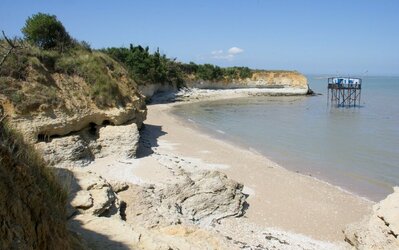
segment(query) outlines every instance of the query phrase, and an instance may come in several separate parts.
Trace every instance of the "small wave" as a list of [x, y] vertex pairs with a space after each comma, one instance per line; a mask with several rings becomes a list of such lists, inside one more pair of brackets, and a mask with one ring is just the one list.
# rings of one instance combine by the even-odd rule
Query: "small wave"
[[217, 132], [221, 134], [225, 134], [225, 132], [221, 130], [216, 130]]

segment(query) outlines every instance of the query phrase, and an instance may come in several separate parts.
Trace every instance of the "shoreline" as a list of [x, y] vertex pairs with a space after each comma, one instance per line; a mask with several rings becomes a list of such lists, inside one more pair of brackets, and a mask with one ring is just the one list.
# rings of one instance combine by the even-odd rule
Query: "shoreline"
[[97, 159], [85, 168], [85, 171], [93, 171], [108, 180], [126, 182], [143, 186], [156, 186], [162, 188], [175, 184], [179, 177], [176, 172], [184, 171], [195, 175], [205, 170], [217, 171], [226, 174], [228, 178], [243, 184], [242, 192], [246, 197], [247, 204], [244, 215], [240, 217], [232, 217], [223, 219], [220, 223], [204, 229], [232, 236], [236, 239], [241, 239], [247, 242], [260, 243], [264, 238], [264, 234], [280, 235], [289, 242], [299, 242], [303, 245], [310, 244], [315, 244], [319, 247], [308, 245], [310, 249], [340, 249], [345, 247], [343, 230], [350, 224], [359, 222], [371, 213], [373, 202], [327, 182], [314, 177], [288, 170], [255, 150], [221, 138], [215, 138], [197, 125], [173, 113], [174, 108], [179, 105], [183, 105], [194, 102], [215, 100], [221, 98], [236, 98], [228, 95], [215, 95], [207, 98], [192, 97], [180, 102], [157, 103], [148, 105], [148, 115], [140, 134], [140, 139], [138, 145], [137, 157], [130, 159], [121, 159], [113, 155], [108, 157]]
[[256, 88], [238, 88], [216, 89], [187, 88], [180, 89], [179, 91], [168, 91], [162, 92], [155, 94], [151, 97], [151, 105], [156, 104], [168, 104], [173, 103], [177, 105], [183, 105], [186, 103], [202, 102], [206, 101], [223, 100], [247, 97], [250, 96], [276, 96], [280, 97], [289, 96], [311, 96], [314, 94], [308, 94], [308, 89], [290, 88]]
[[[246, 214], [247, 220], [260, 226], [278, 228], [282, 230], [309, 236], [319, 240], [338, 241], [342, 240], [341, 230], [348, 224], [359, 221], [371, 211], [371, 207], [374, 203], [366, 199], [325, 181], [288, 170], [260, 154], [225, 141], [213, 138], [172, 113], [173, 109], [176, 105], [184, 105], [184, 103], [174, 103], [170, 104], [154, 104], [148, 106], [149, 116], [145, 124], [161, 126], [166, 134], [160, 137], [162, 141], [160, 147], [165, 146], [166, 151], [176, 153], [187, 158], [200, 160], [202, 164], [215, 165], [218, 170], [226, 174], [231, 178], [244, 184], [248, 193], [248, 202], [250, 206]], [[134, 172], [138, 176], [145, 179], [150, 179], [143, 169], [139, 166]], [[266, 178], [271, 177], [280, 181], [270, 181], [273, 183], [265, 183], [259, 176]], [[200, 145], [194, 145], [193, 141], [187, 141], [187, 135], [191, 135], [193, 140], [201, 141]], [[233, 160], [224, 158], [233, 152], [239, 157]], [[184, 132], [182, 138], [176, 131]], [[260, 173], [254, 175], [254, 171]]]
[[[338, 189], [351, 195], [356, 196], [366, 201], [374, 204], [378, 202], [364, 195], [361, 195], [355, 192], [350, 190], [345, 187], [338, 184], [335, 184], [328, 180], [327, 175], [321, 176], [323, 175], [311, 172], [304, 173], [299, 170], [295, 170], [291, 168], [288, 168], [274, 160], [273, 157], [261, 152], [254, 148], [244, 143], [239, 141], [232, 138], [220, 138], [227, 133], [223, 131], [219, 130], [209, 131], [204, 127], [200, 125], [194, 121], [190, 119], [175, 113], [173, 109], [178, 108], [178, 106], [192, 103], [197, 102], [209, 102], [221, 100], [220, 98], [215, 99], [211, 99], [188, 101], [175, 103], [170, 107], [169, 114], [186, 125], [191, 127], [198, 132], [212, 137], [216, 140], [222, 141], [234, 147], [237, 147], [243, 150], [248, 151], [266, 158], [280, 167], [288, 171], [301, 175], [312, 178], [316, 180], [324, 183]], [[232, 99], [241, 98], [242, 97], [222, 98], [225, 99]]]

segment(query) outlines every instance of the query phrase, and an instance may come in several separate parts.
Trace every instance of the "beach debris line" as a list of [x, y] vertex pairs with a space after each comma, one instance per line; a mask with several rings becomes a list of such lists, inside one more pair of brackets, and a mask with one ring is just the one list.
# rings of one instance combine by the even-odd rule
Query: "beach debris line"
[[361, 92], [362, 79], [358, 78], [346, 77], [332, 77], [328, 78], [327, 97], [327, 102], [338, 107], [349, 107], [354, 106], [352, 107], [360, 106]]

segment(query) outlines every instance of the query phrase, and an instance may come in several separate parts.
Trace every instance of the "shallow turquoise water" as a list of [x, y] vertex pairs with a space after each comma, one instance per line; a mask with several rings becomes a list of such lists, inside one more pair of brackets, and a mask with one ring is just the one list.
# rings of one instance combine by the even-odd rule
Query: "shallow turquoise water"
[[363, 84], [361, 104], [361, 108], [338, 108], [327, 106], [326, 85], [327, 80], [314, 76], [308, 76], [309, 83], [312, 89], [324, 95], [309, 97], [258, 97], [198, 103], [180, 106], [175, 110], [176, 114], [196, 122], [202, 128], [218, 137], [236, 142], [245, 147], [254, 149], [270, 158], [286, 168], [320, 178], [358, 194], [374, 200], [380, 200], [392, 191], [392, 186], [399, 185], [399, 77], [363, 77]]

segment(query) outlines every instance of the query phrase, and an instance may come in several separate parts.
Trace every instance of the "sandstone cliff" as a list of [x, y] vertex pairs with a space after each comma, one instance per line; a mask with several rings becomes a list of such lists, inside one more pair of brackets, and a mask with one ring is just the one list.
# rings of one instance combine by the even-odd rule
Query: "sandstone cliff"
[[138, 93], [136, 84], [129, 76], [127, 71], [118, 63], [104, 53], [86, 50], [81, 48], [62, 53], [55, 51], [43, 51], [24, 43], [24, 47], [7, 59], [0, 72], [0, 102], [4, 107], [6, 114], [11, 118], [10, 122], [22, 132], [26, 140], [32, 143], [39, 141], [48, 141], [52, 137], [63, 136], [86, 128], [104, 124], [121, 125], [129, 122], [136, 123], [139, 128], [146, 116], [146, 109], [143, 97]]
[[[267, 93], [267, 89], [272, 90], [267, 94], [274, 95], [304, 95], [309, 93], [309, 88], [307, 78], [301, 73], [294, 71], [264, 71], [261, 70], [253, 72], [251, 77], [242, 79], [224, 79], [216, 81], [209, 81], [194, 79], [187, 76], [184, 83], [185, 87], [191, 89], [195, 88], [200, 89], [216, 89], [220, 90], [227, 89], [262, 89], [263, 93]], [[148, 99], [160, 92], [177, 92], [177, 86], [162, 84], [147, 84], [145, 85], [138, 86], [140, 92]]]
[[[18, 136], [0, 126], [0, 172], [1, 240], [0, 249], [85, 249], [86, 245], [67, 230], [67, 218], [71, 222], [77, 209], [88, 209], [90, 216], [110, 215], [117, 213], [118, 200], [108, 182], [97, 180], [90, 182], [90, 174], [73, 174], [67, 169], [58, 169], [55, 173], [63, 178], [63, 189], [59, 183], [60, 178], [54, 179], [53, 170], [46, 165], [70, 168], [74, 166], [83, 166], [98, 157], [104, 157], [111, 154], [134, 158], [138, 140], [138, 131], [146, 116], [146, 109], [144, 98], [137, 90], [137, 85], [121, 65], [103, 53], [77, 47], [64, 52], [41, 50], [22, 41], [15, 52], [7, 57], [0, 69], [0, 111], [6, 115], [8, 125], [18, 131]], [[79, 187], [64, 183], [70, 179], [74, 179], [85, 178]], [[71, 230], [84, 232], [81, 223], [77, 222]], [[96, 237], [111, 244], [101, 233], [93, 232]]]
[[306, 77], [298, 72], [292, 71], [255, 71], [250, 78], [241, 79], [235, 80], [223, 80], [215, 82], [199, 81], [189, 81], [185, 84], [189, 87], [201, 88], [216, 89], [248, 88], [271, 88], [282, 89], [287, 88], [298, 89], [302, 90], [302, 94], [306, 94], [308, 90], [308, 86]]

